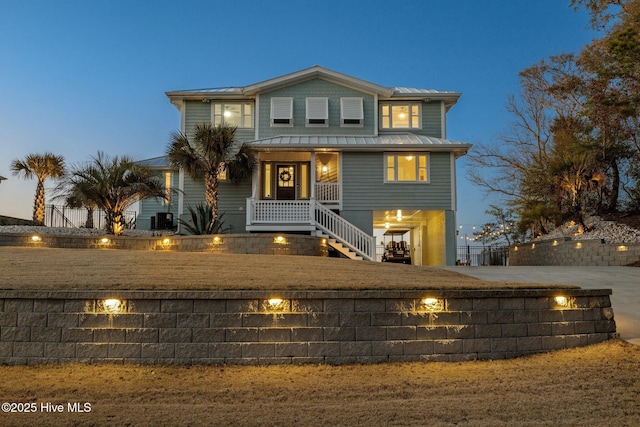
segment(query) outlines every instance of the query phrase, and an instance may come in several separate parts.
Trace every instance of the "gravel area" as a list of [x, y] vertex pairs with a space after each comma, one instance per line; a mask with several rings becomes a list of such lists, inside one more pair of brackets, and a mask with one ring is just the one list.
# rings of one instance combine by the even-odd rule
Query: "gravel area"
[[584, 221], [592, 230], [585, 233], [579, 233], [578, 225], [574, 223], [568, 223], [554, 230], [550, 233], [539, 237], [533, 240], [546, 240], [560, 238], [569, 238], [573, 240], [597, 240], [602, 239], [606, 243], [640, 243], [640, 229], [635, 228], [613, 221], [607, 221], [597, 216], [593, 216]]

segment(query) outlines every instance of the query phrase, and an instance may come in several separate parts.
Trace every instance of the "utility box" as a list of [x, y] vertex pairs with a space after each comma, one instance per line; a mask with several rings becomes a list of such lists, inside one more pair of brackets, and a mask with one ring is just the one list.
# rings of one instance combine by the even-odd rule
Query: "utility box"
[[173, 214], [169, 212], [158, 212], [156, 215], [156, 225], [157, 229], [161, 230], [164, 229], [173, 229]]

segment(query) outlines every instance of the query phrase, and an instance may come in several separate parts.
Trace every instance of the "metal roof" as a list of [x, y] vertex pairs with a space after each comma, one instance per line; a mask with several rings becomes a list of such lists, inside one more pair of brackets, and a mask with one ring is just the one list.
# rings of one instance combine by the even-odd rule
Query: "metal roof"
[[165, 167], [169, 165], [168, 157], [166, 156], [158, 156], [160, 157], [149, 158], [151, 159], [146, 159], [135, 162], [136, 164], [153, 168], [154, 167]]
[[406, 133], [398, 133], [373, 136], [322, 136], [312, 135], [280, 136], [250, 141], [251, 146], [257, 149], [317, 149], [324, 148], [348, 150], [365, 148], [372, 149], [414, 149], [418, 148], [442, 151], [456, 151], [462, 154], [467, 152], [471, 145], [466, 143], [446, 139]]

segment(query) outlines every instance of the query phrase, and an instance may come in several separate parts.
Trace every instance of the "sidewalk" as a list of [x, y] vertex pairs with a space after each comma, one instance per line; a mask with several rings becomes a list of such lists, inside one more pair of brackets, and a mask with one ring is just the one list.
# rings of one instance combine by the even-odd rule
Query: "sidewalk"
[[454, 267], [444, 267], [445, 269], [458, 272], [466, 275], [490, 281], [526, 282], [532, 283], [567, 284], [576, 285], [586, 289], [612, 289], [611, 299], [617, 330], [622, 339], [640, 345], [640, 268], [628, 267], [572, 267], [550, 266], [529, 266], [507, 267], [495, 266], [473, 267], [458, 266]]

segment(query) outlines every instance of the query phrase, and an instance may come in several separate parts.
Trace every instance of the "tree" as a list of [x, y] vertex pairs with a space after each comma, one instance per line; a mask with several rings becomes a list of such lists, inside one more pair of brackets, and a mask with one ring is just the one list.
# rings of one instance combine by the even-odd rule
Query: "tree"
[[509, 246], [514, 243], [519, 243], [521, 236], [516, 224], [515, 213], [513, 209], [505, 209], [496, 205], [490, 205], [490, 209], [486, 210], [485, 213], [494, 217], [495, 221], [488, 222], [482, 226], [480, 230], [474, 233], [475, 239], [490, 244], [506, 242]]
[[197, 180], [204, 179], [205, 189], [205, 204], [211, 208], [212, 224], [218, 217], [218, 189], [221, 175], [226, 173], [227, 178], [232, 182], [237, 182], [252, 175], [257, 165], [255, 157], [249, 144], [243, 143], [238, 147], [235, 136], [236, 127], [227, 125], [218, 125], [214, 126], [209, 123], [196, 124], [193, 136], [191, 140], [182, 132], [173, 132], [167, 151], [167, 155], [172, 166], [183, 170], [192, 178]]
[[34, 202], [33, 219], [34, 224], [40, 226], [44, 225], [45, 215], [45, 189], [44, 184], [46, 179], [50, 178], [57, 179], [63, 177], [65, 172], [64, 157], [47, 152], [43, 154], [29, 154], [23, 159], [17, 159], [13, 160], [10, 167], [12, 171], [13, 175], [21, 175], [26, 179], [30, 179], [34, 177], [38, 180]]
[[112, 234], [119, 235], [123, 233], [125, 228], [125, 211], [137, 202], [149, 198], [166, 198], [166, 192], [163, 184], [159, 178], [153, 175], [149, 168], [136, 164], [131, 158], [124, 156], [111, 158], [102, 152], [98, 152], [97, 156], [92, 157], [92, 162], [74, 167], [66, 179], [65, 184], [69, 196], [81, 201], [86, 206], [97, 206], [105, 211], [107, 231]]

